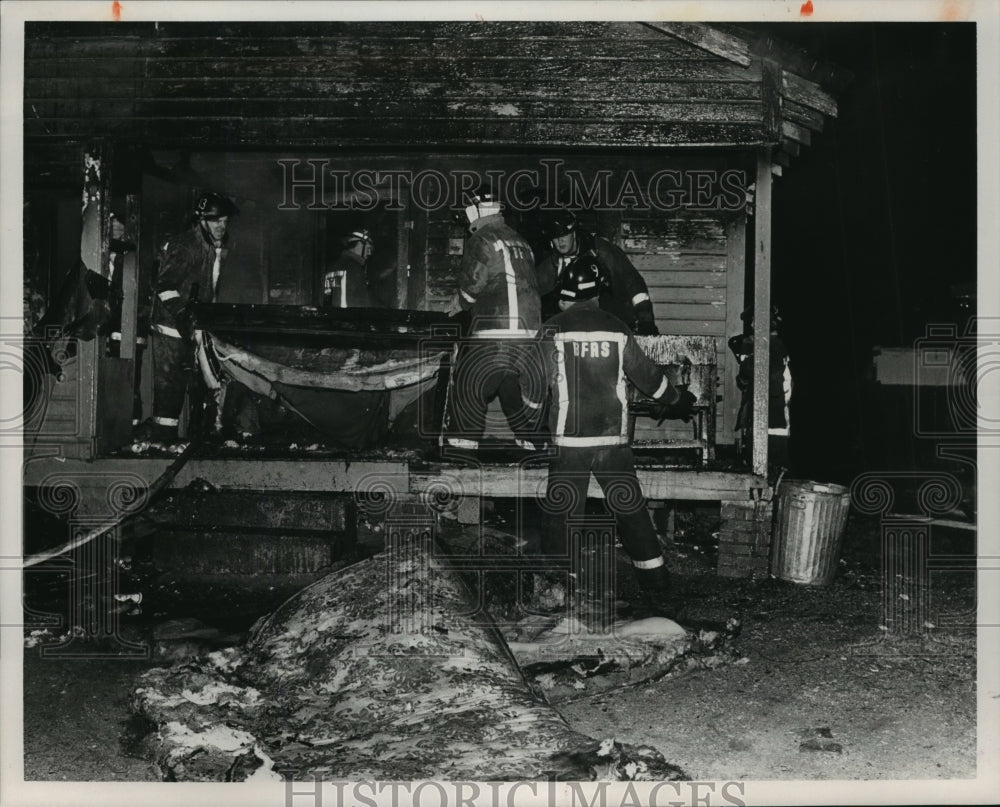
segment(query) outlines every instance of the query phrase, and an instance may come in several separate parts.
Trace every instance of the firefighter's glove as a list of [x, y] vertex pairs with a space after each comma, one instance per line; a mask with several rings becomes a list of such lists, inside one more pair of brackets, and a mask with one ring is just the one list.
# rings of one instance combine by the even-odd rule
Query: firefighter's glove
[[659, 330], [653, 321], [641, 321], [637, 323], [635, 334], [642, 336], [655, 336], [659, 335]]
[[659, 417], [658, 425], [662, 423], [664, 419], [678, 419], [689, 423], [694, 413], [694, 406], [697, 400], [696, 396], [688, 390], [687, 385], [679, 385], [675, 387], [680, 396], [674, 403], [663, 405], [660, 412], [657, 413]]

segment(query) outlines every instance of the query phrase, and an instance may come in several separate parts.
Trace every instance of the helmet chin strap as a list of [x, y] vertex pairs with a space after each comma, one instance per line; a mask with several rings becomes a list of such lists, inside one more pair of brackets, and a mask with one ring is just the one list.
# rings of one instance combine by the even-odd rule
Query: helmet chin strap
[[208, 226], [207, 220], [203, 219], [199, 219], [199, 224], [203, 237], [207, 243], [214, 247], [217, 247], [221, 245], [223, 239], [215, 239]]

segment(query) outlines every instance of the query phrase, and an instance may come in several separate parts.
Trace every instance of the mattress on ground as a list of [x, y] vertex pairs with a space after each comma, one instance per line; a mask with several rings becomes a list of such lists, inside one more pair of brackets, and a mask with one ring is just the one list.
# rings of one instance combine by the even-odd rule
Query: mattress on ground
[[133, 709], [157, 727], [144, 744], [166, 779], [196, 781], [329, 777], [393, 780], [434, 779], [454, 780], [623, 779], [659, 780], [685, 778], [682, 772], [649, 747], [628, 748], [609, 739], [596, 740], [573, 730], [529, 683], [488, 616], [483, 614], [458, 575], [422, 540], [416, 539], [318, 581], [256, 625], [246, 646], [213, 653], [203, 663], [147, 671], [133, 697]]

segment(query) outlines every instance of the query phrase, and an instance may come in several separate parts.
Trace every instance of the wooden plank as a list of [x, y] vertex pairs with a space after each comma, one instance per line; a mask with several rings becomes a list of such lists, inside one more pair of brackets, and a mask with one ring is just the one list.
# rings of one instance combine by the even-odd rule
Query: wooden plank
[[120, 357], [124, 359], [134, 359], [136, 352], [138, 305], [138, 271], [137, 260], [139, 237], [139, 202], [136, 194], [127, 194], [125, 205], [125, 218], [123, 222], [125, 229], [125, 239], [136, 245], [136, 249], [124, 254], [122, 264], [122, 292]]
[[[726, 265], [725, 255], [711, 255], [658, 253], [660, 254], [629, 254], [629, 258], [633, 264], [644, 276], [648, 272], [667, 271], [700, 273], [724, 272]], [[696, 283], [689, 283], [686, 285], [699, 285]]]
[[34, 458], [26, 457], [24, 462], [23, 485], [28, 488], [49, 484], [52, 477], [71, 479], [82, 488], [90, 486], [99, 486], [107, 490], [108, 479], [135, 479], [138, 488], [144, 480], [148, 489], [170, 466], [175, 457], [167, 458], [103, 458], [90, 462], [79, 459], [66, 459], [51, 457]]
[[633, 220], [627, 223], [632, 232], [627, 232], [623, 235], [621, 246], [624, 251], [633, 254], [651, 254], [666, 253], [714, 256], [725, 253], [725, 248], [723, 232], [718, 221], [673, 225], [673, 231], [643, 233], [641, 225]]
[[[295, 491], [300, 493], [329, 492], [363, 493], [369, 490], [383, 489], [388, 494], [406, 495], [409, 485], [409, 472], [405, 461], [396, 460], [288, 458], [248, 462], [244, 459], [195, 458], [188, 461], [171, 483], [172, 488], [183, 488], [196, 479], [204, 479], [220, 490]], [[96, 478], [104, 486], [108, 478], [138, 476], [151, 484], [164, 472], [171, 461], [155, 458], [106, 458], [87, 463], [68, 461], [63, 463], [48, 459], [25, 462], [24, 483], [28, 487], [37, 485], [54, 472], [85, 482], [89, 478]], [[98, 468], [101, 472], [99, 476], [94, 473]]]
[[658, 278], [654, 275], [645, 277], [649, 289], [650, 297], [654, 304], [659, 302], [690, 303], [725, 303], [725, 296], [726, 292], [724, 287], [678, 286], [665, 286], [657, 283]]
[[833, 117], [837, 117], [837, 103], [834, 97], [825, 91], [820, 85], [792, 73], [786, 70], [782, 70], [782, 94], [788, 99]]
[[804, 145], [811, 145], [811, 134], [810, 130], [795, 123], [790, 121], [784, 121], [781, 125], [781, 133], [783, 137], [791, 139]]
[[409, 195], [405, 194], [397, 201], [402, 205], [402, 209], [397, 213], [397, 239], [396, 250], [397, 254], [396, 265], [397, 294], [396, 301], [398, 307], [404, 309], [408, 307], [409, 293], [409, 283], [410, 225]]
[[762, 109], [764, 125], [775, 143], [778, 141], [782, 117], [781, 110], [781, 68], [772, 61], [765, 59], [762, 66]]
[[656, 101], [621, 102], [611, 105], [603, 103], [597, 108], [581, 108], [579, 101], [543, 101], [513, 99], [500, 102], [472, 99], [454, 100], [427, 98], [375, 101], [371, 99], [329, 98], [300, 100], [274, 99], [257, 100], [237, 97], [224, 99], [116, 99], [96, 98], [47, 100], [35, 99], [24, 102], [25, 115], [49, 120], [67, 118], [175, 118], [192, 119], [249, 118], [306, 119], [374, 116], [391, 118], [472, 119], [503, 117], [526, 119], [624, 119], [657, 120], [662, 123], [679, 122], [705, 122], [756, 123], [761, 119], [759, 106], [753, 102], [717, 103], [664, 102]]
[[705, 24], [699, 23], [667, 22], [645, 22], [649, 27], [690, 43], [701, 49], [745, 67], [750, 66], [751, 60], [749, 47], [745, 41]]
[[[74, 118], [87, 118], [91, 117], [112, 118], [132, 117], [136, 112], [136, 102], [132, 96], [125, 98], [105, 97], [44, 99], [46, 98], [26, 99], [24, 105], [25, 116], [43, 119]], [[91, 80], [92, 86], [98, 83]]]
[[[637, 465], [637, 476], [645, 496], [652, 500], [684, 500], [717, 501], [727, 498], [740, 500], [749, 499], [751, 490], [767, 487], [766, 478], [743, 473], [699, 470], [695, 469], [646, 465], [641, 456]], [[430, 471], [410, 471], [410, 492], [416, 494], [438, 488], [443, 477], [456, 489], [475, 490], [484, 496], [544, 498], [547, 475], [543, 468], [528, 466], [502, 466], [484, 465], [474, 469], [460, 466], [443, 465]], [[591, 479], [588, 496], [599, 498], [604, 495], [595, 480]]]
[[[725, 306], [723, 302], [709, 303], [677, 303], [671, 302], [658, 302], [656, 306], [657, 321], [668, 320], [672, 321], [687, 320], [707, 320], [711, 321], [720, 320], [725, 321]], [[662, 332], [669, 333], [673, 332], [660, 328]]]
[[761, 96], [760, 81], [682, 80], [671, 77], [667, 80], [652, 73], [625, 86], [618, 82], [593, 79], [581, 83], [579, 77], [498, 81], [483, 80], [469, 81], [416, 80], [407, 76], [383, 79], [341, 81], [334, 78], [285, 78], [263, 77], [252, 80], [244, 80], [227, 77], [192, 77], [184, 79], [159, 79], [143, 77], [141, 81], [97, 82], [85, 75], [40, 78], [25, 75], [25, 98], [29, 101], [47, 98], [78, 98], [217, 99], [240, 98], [308, 101], [332, 96], [372, 102], [404, 98], [431, 98], [447, 100], [480, 99], [502, 103], [509, 100], [559, 100], [567, 102], [593, 99], [639, 101], [759, 101]]
[[753, 383], [753, 422], [752, 468], [755, 474], [767, 475], [767, 443], [769, 378], [769, 328], [771, 269], [771, 214], [772, 210], [770, 149], [765, 148], [758, 151], [755, 202], [754, 308], [756, 323], [754, 330]]
[[[682, 267], [666, 269], [660, 268], [660, 261], [633, 261], [650, 287], [668, 287], [714, 289], [726, 289], [726, 274], [724, 270], [702, 271], [690, 271]], [[635, 256], [635, 258], [646, 258], [652, 256]]]
[[242, 459], [204, 459], [189, 461], [174, 480], [173, 487], [184, 487], [195, 479], [205, 479], [221, 490], [247, 490], [274, 491], [293, 490], [299, 492], [349, 492], [363, 495], [364, 491], [382, 489], [389, 495], [405, 495], [408, 484], [408, 471], [406, 463], [401, 461], [359, 460], [312, 460], [306, 459], [270, 460], [266, 462], [248, 462]]
[[784, 117], [789, 120], [799, 125], [818, 132], [822, 132], [825, 124], [825, 120], [824, 115], [816, 111], [794, 101], [788, 99], [784, 99], [783, 108]]
[[28, 23], [26, 39], [38, 47], [65, 45], [76, 41], [83, 47], [89, 43], [124, 38], [144, 40], [167, 53], [177, 43], [191, 42], [195, 47], [210, 48], [215, 41], [241, 40], [251, 44], [260, 40], [284, 40], [294, 43], [328, 39], [422, 41], [430, 43], [437, 39], [489, 41], [505, 38], [521, 40], [544, 39], [573, 39], [614, 40], [631, 43], [637, 40], [665, 45], [663, 36], [636, 22], [586, 21], [433, 21], [401, 18], [393, 21], [279, 21], [257, 22], [242, 21], [127, 23], [62, 22], [58, 23], [32, 21]]
[[699, 335], [724, 336], [725, 332], [725, 319], [672, 319], [661, 315], [658, 311], [654, 311], [658, 328], [661, 332], [676, 335]]
[[[380, 481], [391, 495], [419, 494], [439, 487], [442, 477], [450, 484], [489, 496], [544, 496], [547, 472], [543, 466], [482, 465], [478, 468], [437, 464], [430, 468], [410, 469], [405, 461], [384, 460], [292, 459], [272, 459], [256, 461], [192, 458], [172, 482], [172, 489], [181, 489], [195, 479], [204, 479], [221, 490], [284, 491], [362, 494]], [[749, 491], [767, 487], [766, 477], [745, 473], [672, 467], [648, 459], [640, 453], [637, 468], [640, 484], [649, 499], [712, 500], [749, 498]], [[169, 466], [171, 460], [160, 458], [103, 458], [90, 462], [78, 459], [57, 460], [48, 457], [26, 460], [24, 468], [24, 486], [36, 487], [53, 474], [81, 480], [92, 477], [104, 486], [108, 478], [137, 476], [151, 485]], [[594, 485], [589, 495], [600, 496], [599, 486]]]
[[[652, 255], [665, 255], [701, 257], [715, 257], [725, 254], [725, 241], [720, 229], [719, 236], [705, 232], [699, 233], [696, 226], [674, 233], [657, 234], [633, 233], [626, 233], [621, 240], [621, 248], [630, 256]], [[713, 229], [718, 225], [714, 222], [709, 226]], [[654, 194], [650, 194], [651, 200]]]
[[[726, 279], [726, 339], [743, 332], [741, 314], [745, 306], [746, 256], [746, 218], [732, 220], [728, 225], [727, 236], [728, 249]], [[720, 350], [720, 374], [723, 378], [723, 402], [719, 408], [722, 422], [726, 424], [727, 431], [719, 431], [720, 441], [735, 442], [734, 430], [741, 399], [741, 393], [735, 382], [740, 367], [728, 344]]]
[[520, 58], [539, 60], [558, 54], [584, 60], [633, 58], [659, 61], [690, 60], [711, 61], [710, 55], [686, 42], [671, 38], [632, 39], [626, 43], [615, 39], [572, 36], [519, 37], [506, 34], [493, 38], [471, 38], [456, 36], [414, 37], [357, 36], [276, 38], [264, 34], [254, 38], [202, 38], [127, 40], [97, 39], [38, 43], [27, 49], [28, 59], [57, 61], [68, 58], [120, 59], [140, 57], [159, 62], [183, 61], [201, 58], [226, 59], [291, 59], [318, 58], [351, 61], [419, 58], [441, 60], [476, 57], [488, 60]]
[[140, 81], [144, 73], [145, 63], [141, 58], [128, 57], [124, 58], [65, 58], [46, 60], [25, 60], [25, 77], [44, 79], [86, 77], [91, 81], [100, 80], [108, 84], [118, 81], [130, 84]]
[[[449, 79], [463, 83], [472, 80], [526, 80], [533, 76], [542, 79], [575, 77], [614, 80], [640, 79], [655, 71], [661, 79], [665, 77], [693, 80], [746, 80], [747, 76], [724, 62], [700, 59], [623, 58], [619, 55], [613, 58], [583, 60], [565, 55], [526, 57], [519, 53], [505, 58], [489, 59], [463, 56], [437, 59], [397, 53], [374, 58], [344, 59], [317, 57], [244, 58], [222, 59], [212, 57], [172, 60], [154, 59], [146, 60], [144, 77], [149, 78], [169, 78], [212, 77], [239, 78], [263, 77], [278, 78], [332, 78], [340, 80], [387, 78], [401, 74], [414, 78]], [[92, 74], [121, 75], [132, 68], [129, 60], [61, 59], [40, 64], [56, 67], [55, 75]], [[117, 60], [130, 67], [116, 66]]]
[[[682, 238], [685, 245], [697, 238], [720, 239], [724, 236], [724, 227], [722, 223], [722, 216], [719, 211], [694, 207], [690, 208], [679, 207], [675, 210], [667, 211], [648, 211], [637, 210], [629, 212], [623, 223], [625, 233], [630, 236], [651, 235], [669, 235]], [[643, 171], [642, 179], [648, 179]]]
[[36, 36], [26, 35], [24, 43], [24, 56], [26, 62], [57, 61], [63, 58], [102, 58], [106, 59], [123, 58], [140, 58], [149, 53], [153, 40], [143, 36], [112, 35], [103, 36]]
[[627, 230], [623, 236], [622, 249], [627, 252], [647, 254], [659, 252], [718, 255], [724, 253], [724, 226], [720, 218], [688, 219], [679, 219], [669, 218], [653, 224], [631, 219], [626, 222]]
[[[682, 305], [687, 306], [723, 306], [722, 301], [692, 301], [677, 297], [672, 289], [658, 288], [650, 288], [650, 299], [658, 322], [663, 320], [674, 310], [672, 306]], [[705, 311], [704, 316], [705, 321], [715, 321], [722, 318], [716, 311]], [[690, 313], [676, 319], [693, 319]]]
[[665, 123], [658, 121], [590, 121], [568, 120], [527, 121], [502, 119], [458, 121], [447, 119], [418, 121], [365, 116], [356, 118], [263, 120], [227, 119], [190, 119], [25, 120], [25, 138], [57, 139], [61, 137], [106, 136], [138, 140], [161, 147], [268, 146], [278, 142], [289, 147], [333, 148], [351, 146], [407, 147], [430, 145], [472, 147], [487, 145], [534, 145], [573, 147], [587, 145], [642, 146], [751, 146], [769, 143], [759, 124]]

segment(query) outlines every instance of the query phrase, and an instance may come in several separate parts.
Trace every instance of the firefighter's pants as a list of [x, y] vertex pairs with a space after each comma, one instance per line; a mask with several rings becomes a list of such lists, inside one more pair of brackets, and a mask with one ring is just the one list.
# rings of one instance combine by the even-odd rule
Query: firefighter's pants
[[662, 565], [662, 552], [636, 475], [632, 450], [628, 445], [588, 447], [557, 447], [549, 465], [545, 503], [546, 525], [539, 548], [544, 555], [565, 556], [568, 551], [567, 517], [579, 518], [584, 515], [590, 474], [594, 475], [604, 494], [606, 507], [615, 519], [619, 539], [637, 568], [652, 568]]
[[536, 437], [545, 391], [544, 373], [540, 363], [539, 343], [534, 340], [471, 339], [460, 343], [447, 399], [442, 443], [447, 446], [477, 449], [486, 425], [488, 405], [497, 397], [508, 424], [515, 437], [526, 440]]
[[151, 335], [152, 339], [153, 399], [152, 411], [154, 419], [161, 425], [176, 426], [183, 406], [188, 380], [190, 347], [184, 340], [154, 331]]

